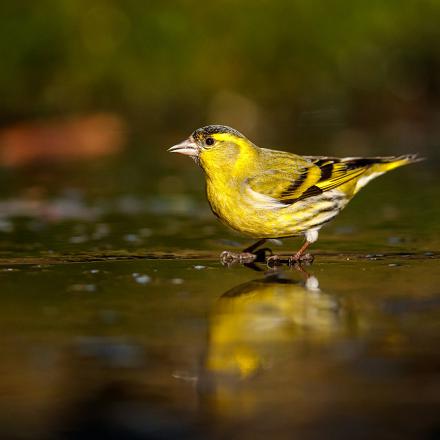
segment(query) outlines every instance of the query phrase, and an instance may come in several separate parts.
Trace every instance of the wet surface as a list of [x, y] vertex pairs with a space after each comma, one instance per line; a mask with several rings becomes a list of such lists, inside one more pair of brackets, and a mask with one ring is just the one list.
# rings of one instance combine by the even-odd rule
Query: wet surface
[[[158, 166], [158, 184], [147, 189], [138, 187], [143, 171], [127, 167], [133, 180], [124, 180], [124, 162], [91, 168], [13, 174], [0, 174], [6, 189], [0, 201], [0, 423], [0, 439], [198, 438], [324, 438], [436, 438], [440, 432], [438, 413], [440, 406], [440, 302], [438, 178], [434, 168], [409, 167], [368, 185], [333, 223], [323, 229], [319, 240], [311, 249], [316, 261], [302, 271], [284, 266], [269, 270], [265, 264], [223, 266], [218, 259], [224, 249], [237, 252], [251, 244], [249, 240], [227, 230], [212, 217], [201, 190], [200, 175], [193, 169], [187, 188], [182, 183], [186, 179]], [[274, 253], [287, 257], [300, 247], [300, 239], [268, 242]]]
[[110, 434], [127, 438], [207, 438], [263, 438], [269, 434], [288, 439], [294, 434], [314, 439], [329, 431], [337, 437], [369, 438], [390, 433], [397, 438], [417, 436], [434, 438], [440, 428], [438, 417], [440, 383], [439, 327], [440, 303], [438, 260], [434, 259], [407, 260], [394, 256], [383, 260], [337, 261], [323, 257], [304, 273], [285, 269], [260, 273], [238, 265], [227, 269], [214, 260], [145, 260], [1, 266], [0, 275], [2, 290], [0, 309], [2, 359], [0, 414], [1, 438], [101, 438]]

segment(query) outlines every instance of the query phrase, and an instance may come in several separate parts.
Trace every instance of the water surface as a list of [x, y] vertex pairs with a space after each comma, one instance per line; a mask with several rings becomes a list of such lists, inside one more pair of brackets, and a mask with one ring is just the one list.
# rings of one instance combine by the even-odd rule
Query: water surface
[[432, 437], [439, 432], [438, 418], [440, 379], [439, 327], [440, 307], [438, 259], [434, 258], [414, 259], [391, 258], [374, 260], [337, 262], [322, 257], [306, 274], [295, 270], [257, 272], [244, 267], [223, 268], [216, 260], [140, 260], [53, 264], [3, 265], [0, 271], [2, 290], [0, 309], [2, 359], [0, 379], [1, 438], [99, 438], [111, 433], [129, 438], [207, 438], [262, 438], [270, 434], [285, 439], [297, 434], [305, 438], [318, 438], [330, 432], [337, 437]]
[[[203, 196], [201, 175], [192, 167], [186, 177], [160, 167], [143, 180], [143, 168], [122, 163], [78, 168], [1, 175], [5, 190], [0, 201], [0, 348], [0, 439], [148, 438], [295, 438], [435, 438], [439, 433], [440, 374], [439, 209], [439, 186], [435, 169], [421, 164], [399, 170], [368, 185], [323, 233], [312, 249], [317, 258], [304, 272], [284, 267], [271, 272], [262, 264], [255, 270], [242, 266], [222, 267], [217, 258], [223, 249], [237, 250], [251, 243], [225, 228], [211, 215]], [[269, 243], [274, 252], [289, 255], [299, 246], [300, 240]]]

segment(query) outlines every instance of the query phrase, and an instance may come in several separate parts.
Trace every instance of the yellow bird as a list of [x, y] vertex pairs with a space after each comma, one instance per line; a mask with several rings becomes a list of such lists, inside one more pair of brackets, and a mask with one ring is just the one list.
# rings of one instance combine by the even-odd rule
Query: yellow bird
[[209, 322], [209, 344], [206, 354], [205, 367], [214, 374], [237, 374], [243, 378], [248, 377], [266, 365], [271, 364], [281, 353], [285, 354], [285, 348], [293, 346], [297, 340], [299, 343], [310, 342], [316, 345], [327, 343], [342, 335], [350, 327], [356, 325], [351, 314], [349, 318], [336, 298], [321, 291], [316, 277], [309, 275], [305, 282], [299, 282], [281, 273], [276, 273], [261, 279], [251, 281], [232, 288], [223, 294], [216, 303], [212, 311]]
[[[258, 239], [256, 243], [239, 253], [223, 252], [221, 257], [224, 262], [250, 262], [256, 259], [255, 250], [264, 243], [266, 239], [305, 236], [305, 243], [289, 260], [291, 264], [311, 257], [304, 254], [309, 245], [317, 240], [320, 228], [334, 218], [347, 204], [357, 192], [371, 180], [384, 173], [398, 167], [422, 160], [413, 154], [395, 157], [343, 158], [316, 156], [302, 156], [286, 152], [258, 147], [235, 129], [220, 125], [210, 125], [198, 129], [185, 141], [172, 147], [168, 151], [190, 156], [199, 164], [205, 173], [207, 196], [213, 213], [224, 223], [239, 232]], [[274, 263], [279, 259], [276, 255], [268, 258], [268, 263]]]

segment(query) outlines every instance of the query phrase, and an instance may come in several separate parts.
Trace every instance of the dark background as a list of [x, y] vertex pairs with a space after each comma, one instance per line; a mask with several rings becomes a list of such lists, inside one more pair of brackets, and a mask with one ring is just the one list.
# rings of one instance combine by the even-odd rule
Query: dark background
[[438, 24], [440, 5], [437, 1], [254, 1], [216, 1], [205, 4], [192, 0], [168, 2], [48, 0], [37, 2], [4, 2], [0, 15], [0, 54], [2, 62], [0, 73], [0, 125], [7, 128], [13, 123], [110, 111], [122, 119], [129, 132], [136, 135], [136, 158], [147, 156], [149, 150], [160, 156], [166, 146], [202, 125], [215, 122], [232, 125], [263, 145], [284, 145], [301, 153], [360, 154], [395, 154], [411, 151], [437, 156], [440, 86], [440, 28]]
[[[430, 241], [437, 227], [438, 169], [440, 132], [440, 2], [434, 1], [218, 1], [202, 4], [198, 1], [149, 2], [105, 0], [99, 1], [62, 0], [33, 2], [8, 2], [1, 5], [0, 20], [0, 219], [5, 233], [15, 230], [16, 236], [6, 235], [2, 245], [9, 253], [17, 251], [16, 241], [39, 243], [40, 248], [55, 247], [66, 250], [65, 221], [112, 221], [126, 237], [143, 226], [156, 231], [148, 234], [144, 248], [171, 249], [179, 242], [185, 248], [213, 247], [198, 240], [206, 223], [206, 237], [228, 237], [228, 233], [210, 214], [204, 197], [202, 173], [186, 158], [165, 151], [197, 128], [211, 123], [232, 125], [260, 146], [280, 148], [303, 154], [358, 156], [418, 153], [429, 160], [401, 169], [371, 183], [340, 217], [344, 229], [345, 223], [370, 230], [375, 221], [416, 233], [421, 243]], [[19, 218], [35, 217], [48, 226], [61, 225], [61, 236], [35, 228], [26, 239]], [[97, 235], [105, 241], [97, 247], [121, 247], [117, 237]], [[185, 225], [171, 226], [179, 215], [187, 216]], [[76, 246], [90, 251], [90, 242], [78, 240]], [[158, 242], [157, 222], [167, 230]]]

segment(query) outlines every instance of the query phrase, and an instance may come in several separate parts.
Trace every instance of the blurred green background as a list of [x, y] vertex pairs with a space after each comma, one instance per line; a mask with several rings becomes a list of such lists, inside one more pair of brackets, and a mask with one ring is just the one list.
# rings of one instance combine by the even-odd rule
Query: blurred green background
[[319, 145], [326, 151], [368, 153], [372, 150], [390, 153], [411, 150], [437, 154], [440, 87], [439, 2], [434, 0], [410, 1], [275, 1], [219, 0], [203, 4], [194, 0], [166, 2], [150, 1], [45, 0], [38, 2], [3, 2], [0, 17], [0, 52], [2, 63], [0, 74], [0, 121], [3, 126], [18, 121], [99, 111], [111, 111], [123, 116], [132, 131], [141, 134], [148, 148], [163, 149], [163, 145], [150, 141], [159, 139], [171, 142], [201, 125], [214, 122], [234, 125], [262, 143], [288, 144], [293, 146], [298, 140], [307, 142], [297, 150], [314, 152]]
[[[5, 439], [204, 438], [327, 438], [438, 438], [440, 310], [438, 258], [440, 246], [440, 0], [339, 1], [221, 0], [210, 1], [26, 0], [0, 3], [0, 354], [0, 439]], [[332, 223], [323, 229], [312, 251], [316, 256], [308, 288], [305, 274], [292, 271], [270, 279], [245, 267], [222, 268], [217, 258], [223, 249], [241, 249], [252, 243], [217, 222], [205, 200], [203, 174], [190, 159], [165, 151], [199, 127], [211, 123], [232, 125], [260, 146], [280, 148], [302, 154], [357, 156], [419, 153], [428, 160], [392, 172], [371, 182]], [[269, 244], [276, 253], [296, 251], [301, 239]], [[248, 374], [236, 377], [236, 365], [247, 366]]]
[[[33, 2], [7, 2], [1, 5], [0, 20], [0, 178], [3, 231], [22, 230], [17, 218], [36, 217], [44, 223], [78, 219], [98, 221], [115, 212], [154, 229], [155, 222], [171, 221], [180, 213], [188, 216], [188, 226], [200, 232], [200, 218], [225, 237], [228, 233], [211, 218], [203, 196], [203, 177], [190, 160], [166, 153], [166, 149], [189, 135], [194, 129], [210, 123], [227, 124], [239, 129], [260, 146], [278, 147], [302, 154], [348, 155], [389, 155], [416, 152], [429, 158], [425, 163], [406, 168], [371, 184], [347, 218], [348, 224], [370, 215], [400, 225], [405, 219], [418, 230], [435, 218], [435, 212], [423, 212], [437, 197], [440, 122], [440, 3], [436, 1], [278, 1], [218, 0], [205, 4], [192, 0], [165, 2], [157, 1], [75, 0]], [[192, 236], [178, 225], [167, 236], [177, 241]], [[140, 236], [125, 225], [120, 234]], [[36, 237], [41, 240], [53, 240], [53, 233]], [[378, 211], [368, 213], [370, 204], [378, 205]], [[189, 242], [198, 247], [195, 232]], [[410, 189], [406, 194], [398, 190], [403, 186]], [[149, 233], [150, 242], [158, 233]], [[62, 247], [66, 240], [55, 239]]]

